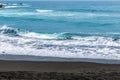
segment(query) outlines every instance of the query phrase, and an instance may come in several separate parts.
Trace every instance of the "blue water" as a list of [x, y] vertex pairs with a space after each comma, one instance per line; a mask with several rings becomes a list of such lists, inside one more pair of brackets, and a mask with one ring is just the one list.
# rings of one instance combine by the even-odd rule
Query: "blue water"
[[20, 2], [7, 2], [14, 4], [11, 6], [6, 6], [5, 8], [1, 9], [0, 10], [0, 27], [1, 25], [0, 32], [0, 49], [1, 47], [0, 53], [5, 55], [9, 54], [16, 55], [22, 55], [43, 56], [54, 57], [75, 58], [84, 58], [115, 59], [120, 59], [120, 3], [119, 1], [113, 2], [115, 1], [109, 2], [102, 2], [88, 1], [90, 2], [84, 1], [86, 2], [80, 1], [48, 1], [35, 1], [25, 2], [23, 1], [24, 5], [22, 6], [15, 4]]

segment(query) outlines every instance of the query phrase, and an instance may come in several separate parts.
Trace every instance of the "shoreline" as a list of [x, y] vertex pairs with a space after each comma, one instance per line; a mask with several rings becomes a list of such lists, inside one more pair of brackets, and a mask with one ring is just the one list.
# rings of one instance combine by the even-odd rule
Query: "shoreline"
[[43, 57], [39, 56], [35, 56], [23, 55], [7, 55], [9, 54], [5, 55], [7, 54], [3, 54], [1, 55], [0, 56], [0, 60], [6, 60], [10, 61], [8, 60], [15, 61], [45, 61], [58, 62], [86, 62], [95, 63], [108, 64], [120, 64], [120, 60], [106, 59], [99, 59], [85, 58], [67, 58], [53, 57], [47, 57], [41, 56]]

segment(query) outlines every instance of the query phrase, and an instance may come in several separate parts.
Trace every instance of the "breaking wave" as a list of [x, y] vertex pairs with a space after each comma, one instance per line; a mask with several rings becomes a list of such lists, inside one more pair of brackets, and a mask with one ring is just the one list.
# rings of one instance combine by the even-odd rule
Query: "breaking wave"
[[28, 6], [20, 6], [15, 5], [11, 6], [7, 6], [4, 8], [14, 8], [25, 7], [30, 7]]
[[18, 30], [13, 28], [10, 28], [4, 25], [4, 26], [0, 28], [0, 34], [4, 34], [10, 36], [18, 36]]
[[41, 10], [37, 9], [36, 11], [41, 13], [45, 13], [48, 12], [46, 13], [50, 12], [54, 12], [54, 10]]
[[117, 34], [117, 36], [113, 37], [114, 34], [109, 34], [109, 36], [105, 36], [101, 34], [92, 34], [74, 33], [55, 33], [51, 34], [43, 33], [39, 33], [22, 31], [18, 29], [11, 28], [6, 26], [4, 26], [0, 28], [0, 54], [4, 54], [19, 55], [24, 55], [41, 56], [57, 57], [70, 58], [87, 58], [104, 59], [115, 59], [120, 60], [120, 38], [118, 35], [120, 35], [120, 34]]

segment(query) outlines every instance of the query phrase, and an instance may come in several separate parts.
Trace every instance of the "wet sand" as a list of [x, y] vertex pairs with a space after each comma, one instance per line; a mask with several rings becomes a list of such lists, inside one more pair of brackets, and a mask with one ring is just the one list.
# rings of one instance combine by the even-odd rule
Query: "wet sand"
[[0, 80], [120, 80], [120, 64], [100, 64], [96, 63], [82, 62], [59, 62], [37, 61], [0, 61]]

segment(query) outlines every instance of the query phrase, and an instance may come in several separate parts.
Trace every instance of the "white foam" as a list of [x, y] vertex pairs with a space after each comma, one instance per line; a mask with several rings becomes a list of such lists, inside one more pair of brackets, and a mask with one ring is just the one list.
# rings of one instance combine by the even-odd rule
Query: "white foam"
[[[19, 32], [20, 38], [19, 36], [15, 37], [10, 37], [3, 34], [0, 34], [0, 54], [5, 54], [20, 55], [24, 55], [41, 56], [59, 57], [68, 58], [87, 58], [104, 59], [113, 59], [120, 60], [120, 39], [119, 39], [115, 41], [111, 38], [113, 37], [104, 37], [96, 36], [80, 37], [73, 36], [72, 38], [74, 39], [66, 39], [68, 40], [61, 39], [57, 39], [59, 36], [59, 34], [40, 34], [32, 32], [25, 33]], [[5, 26], [4, 26], [0, 29], [9, 29], [9, 27]], [[62, 35], [61, 33], [60, 35]]]
[[46, 39], [55, 39], [57, 36], [58, 35], [54, 36], [56, 35], [44, 34], [40, 34], [32, 32], [28, 32], [30, 33], [26, 33], [20, 34], [23, 36], [29, 38], [33, 38]]
[[11, 37], [1, 36], [0, 34], [0, 54], [4, 54], [21, 55], [25, 55], [42, 56], [47, 56], [56, 57], [73, 58], [89, 58], [106, 59], [116, 59], [120, 60], [120, 41], [116, 42], [114, 42], [110, 39], [98, 38], [97, 39], [93, 37], [94, 38], [79, 38], [79, 40], [45, 40], [41, 39], [27, 38], [19, 38]]
[[36, 11], [42, 13], [54, 12], [54, 10], [41, 10], [37, 9]]
[[10, 6], [5, 6], [5, 8], [14, 8], [25, 7], [30, 7], [26, 5], [27, 6], [20, 6], [16, 5], [12, 5]]
[[4, 8], [15, 8], [19, 6], [17, 6], [7, 6]]

